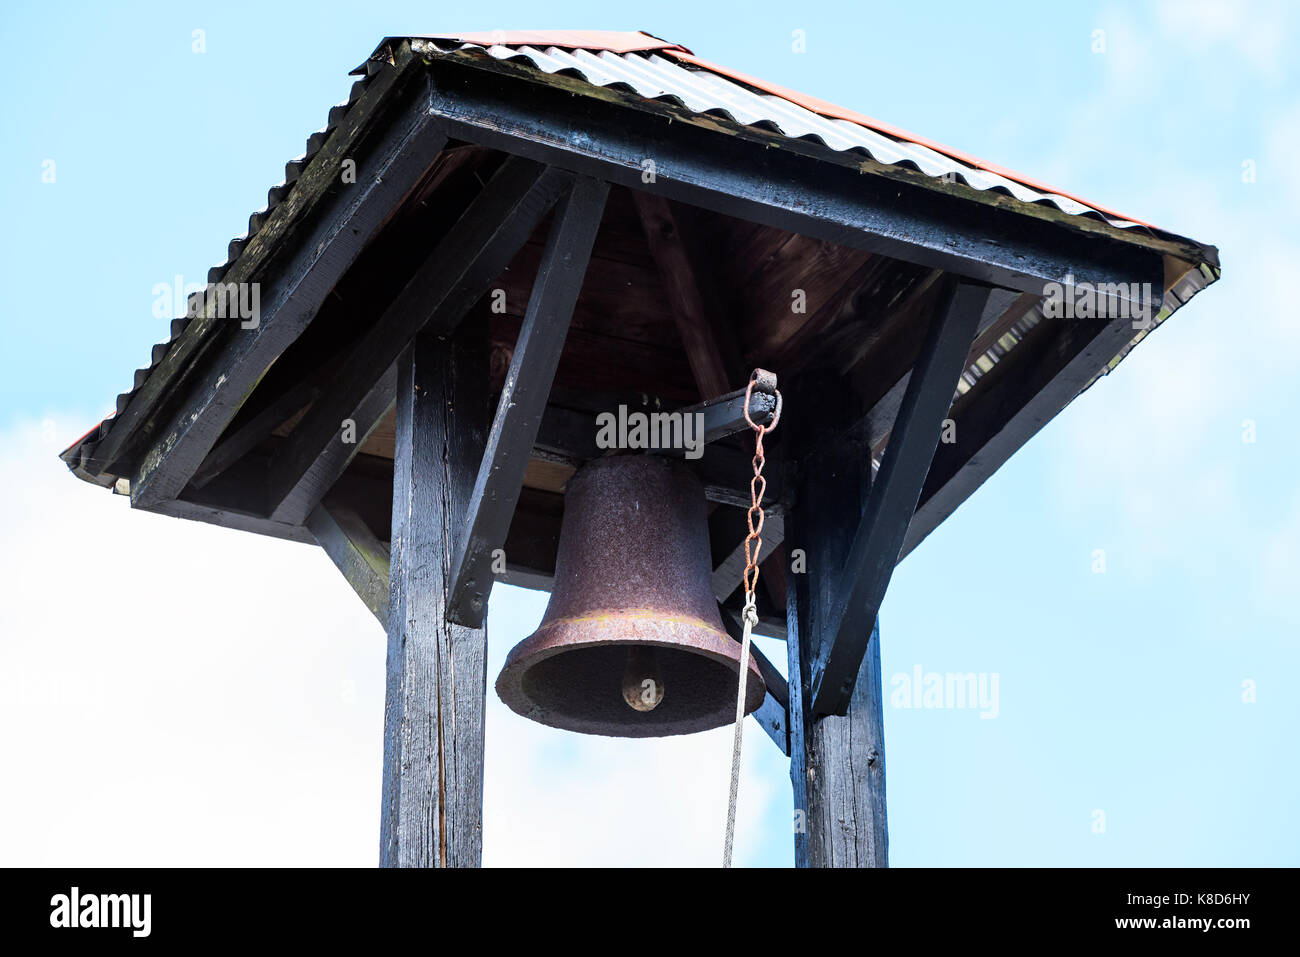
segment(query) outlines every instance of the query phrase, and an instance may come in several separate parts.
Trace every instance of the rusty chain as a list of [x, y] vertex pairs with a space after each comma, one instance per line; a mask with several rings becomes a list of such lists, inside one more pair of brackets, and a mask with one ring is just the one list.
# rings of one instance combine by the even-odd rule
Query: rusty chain
[[764, 436], [775, 429], [779, 421], [782, 408], [782, 396], [778, 389], [773, 390], [776, 401], [772, 419], [766, 426], [752, 420], [749, 407], [754, 387], [761, 377], [776, 378], [762, 369], [755, 369], [747, 385], [744, 408], [745, 421], [755, 433], [755, 453], [752, 460], [753, 474], [751, 481], [751, 505], [747, 513], [747, 523], [748, 533], [744, 542], [746, 565], [742, 580], [745, 591], [747, 612], [756, 600], [756, 590], [759, 572], [758, 562], [762, 544], [761, 534], [765, 518], [761, 503], [766, 489], [766, 480], [762, 473], [765, 465]]

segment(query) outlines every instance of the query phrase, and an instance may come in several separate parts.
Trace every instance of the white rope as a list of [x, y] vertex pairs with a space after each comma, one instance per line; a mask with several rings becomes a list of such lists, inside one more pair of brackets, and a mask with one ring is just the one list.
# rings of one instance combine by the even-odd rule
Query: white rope
[[750, 655], [751, 632], [758, 619], [754, 595], [749, 593], [743, 611], [743, 634], [740, 664], [739, 685], [731, 762], [730, 787], [723, 864], [723, 868], [730, 868], [732, 859], [742, 740], [745, 711], [746, 689]]

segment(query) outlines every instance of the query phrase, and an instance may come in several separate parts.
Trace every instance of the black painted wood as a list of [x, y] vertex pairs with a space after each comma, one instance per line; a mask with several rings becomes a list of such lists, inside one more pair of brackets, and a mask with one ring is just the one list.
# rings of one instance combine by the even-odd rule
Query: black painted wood
[[[438, 243], [385, 312], [353, 348], [334, 384], [303, 418], [272, 464], [270, 499], [287, 518], [309, 510], [329, 486], [321, 487], [350, 456], [340, 429], [345, 418], [360, 421], [375, 384], [422, 327], [442, 335], [456, 327], [468, 309], [483, 296], [534, 231], [572, 179], [566, 174], [545, 168], [524, 158], [509, 157], [462, 215], [449, 234]], [[332, 465], [317, 466], [322, 455], [333, 460]]]
[[375, 536], [355, 510], [343, 503], [327, 499], [315, 508], [307, 521], [307, 526], [317, 541], [367, 607], [387, 629], [389, 619], [390, 561], [388, 550]]
[[1004, 463], [1071, 402], [1136, 334], [1131, 319], [1118, 318], [1108, 321], [1097, 319], [1046, 319], [998, 363], [994, 373], [984, 377], [952, 408], [957, 442], [939, 446], [900, 553], [900, 561], [949, 516]]
[[[599, 431], [595, 414], [552, 404], [546, 407], [537, 436], [535, 450], [543, 456], [556, 456], [576, 466], [606, 453], [595, 445]], [[700, 459], [687, 461], [704, 485], [706, 497], [709, 501], [744, 508], [750, 505], [749, 483], [752, 476], [752, 455], [722, 443], [709, 443]], [[768, 514], [780, 514], [788, 504], [790, 491], [785, 480], [783, 463], [770, 460], [764, 474], [768, 482], [765, 501]], [[757, 401], [754, 408], [761, 409], [761, 400]]]
[[[1087, 233], [1079, 224], [1057, 222], [991, 206], [927, 186], [876, 175], [799, 155], [785, 142], [779, 150], [745, 140], [745, 132], [729, 135], [624, 106], [443, 60], [432, 65], [437, 87], [432, 107], [457, 137], [725, 214], [948, 271], [983, 282], [1042, 295], [1045, 282], [1139, 283], [1162, 277], [1160, 253], [1133, 243]], [[647, 158], [655, 162], [655, 181], [645, 182]]]
[[811, 664], [816, 648], [830, 641], [842, 618], [839, 608], [842, 569], [853, 543], [853, 527], [843, 516], [861, 513], [870, 485], [870, 460], [829, 450], [810, 458], [804, 471], [798, 502], [787, 517], [787, 547], [804, 550], [806, 570], [787, 574], [787, 637], [790, 751], [794, 809], [795, 862], [797, 867], [885, 867], [888, 863], [883, 721], [883, 692], [880, 669], [878, 623], [868, 622], [867, 647], [844, 715], [816, 716], [811, 707]]
[[826, 642], [817, 649], [812, 676], [812, 708], [816, 714], [845, 714], [866, 651], [872, 621], [876, 619], [939, 440], [941, 424], [948, 411], [978, 323], [992, 290], [986, 286], [956, 282], [944, 305], [932, 320], [919, 358], [911, 374], [876, 481], [846, 558], [833, 615], [838, 622], [829, 629]]
[[446, 618], [451, 556], [473, 484], [478, 460], [486, 442], [488, 407], [488, 345], [485, 324], [468, 324], [454, 336], [441, 340], [429, 329], [418, 335], [399, 361], [392, 531], [380, 856], [381, 866], [477, 866], [481, 863], [486, 637], [485, 628], [460, 625]]
[[557, 210], [513, 353], [466, 514], [464, 535], [454, 555], [449, 615], [462, 624], [477, 625], [483, 621], [493, 581], [491, 570], [492, 552], [504, 545], [532, 449], [537, 436], [576, 301], [580, 292], [608, 192], [608, 183], [583, 177], [576, 180]]
[[260, 278], [260, 312], [256, 328], [243, 329], [237, 319], [220, 320], [231, 327], [199, 375], [191, 382], [177, 408], [136, 465], [131, 480], [132, 505], [144, 507], [178, 497], [271, 364], [307, 327], [330, 290], [432, 163], [446, 141], [446, 134], [425, 108], [429, 91], [424, 87], [388, 122], [377, 145], [356, 158], [360, 175], [353, 185], [334, 184], [331, 198], [322, 202], [311, 226], [295, 245], [293, 255], [271, 275]]
[[[272, 519], [293, 524], [305, 522], [320, 501], [343, 474], [369, 436], [394, 406], [396, 392], [397, 370], [395, 362], [366, 392], [350, 417], [339, 422], [332, 438], [321, 452], [299, 475], [286, 492], [283, 487], [289, 481], [279, 467], [286, 461], [293, 461], [293, 451], [284, 460], [277, 455], [272, 461], [268, 481], [268, 502], [273, 504]], [[288, 469], [289, 473], [298, 472], [295, 466]]]
[[313, 382], [301, 381], [292, 385], [253, 416], [243, 425], [221, 439], [205, 459], [190, 484], [190, 488], [199, 489], [250, 452], [278, 427], [317, 398], [320, 393], [319, 387]]
[[[679, 415], [701, 415], [703, 442], [707, 444], [737, 433], [752, 429], [745, 418], [746, 389], [739, 389], [698, 404], [675, 410]], [[772, 419], [776, 405], [776, 397], [756, 390], [750, 396], [748, 405], [751, 420], [760, 425], [767, 425]]]

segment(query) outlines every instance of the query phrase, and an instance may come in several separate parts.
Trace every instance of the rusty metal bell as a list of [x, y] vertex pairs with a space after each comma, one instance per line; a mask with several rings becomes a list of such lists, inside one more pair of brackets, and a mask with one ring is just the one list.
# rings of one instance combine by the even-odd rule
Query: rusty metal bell
[[[691, 733], [730, 724], [735, 719], [740, 647], [724, 630], [712, 590], [705, 496], [697, 477], [680, 462], [650, 455], [620, 455], [594, 460], [578, 471], [568, 484], [552, 593], [541, 626], [512, 650], [496, 683], [497, 694], [516, 713], [550, 726], [584, 733], [626, 737], [649, 737]], [[764, 682], [751, 659], [745, 713], [756, 710], [765, 696]]]

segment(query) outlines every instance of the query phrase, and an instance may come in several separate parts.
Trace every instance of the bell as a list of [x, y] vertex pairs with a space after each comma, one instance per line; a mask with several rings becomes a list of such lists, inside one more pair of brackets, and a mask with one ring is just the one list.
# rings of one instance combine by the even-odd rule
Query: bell
[[[541, 626], [512, 650], [495, 685], [499, 697], [515, 712], [546, 725], [584, 733], [626, 737], [645, 737], [687, 734], [733, 723], [738, 691], [740, 645], [725, 632], [713, 594], [704, 491], [696, 476], [679, 461], [638, 454], [597, 458], [579, 470], [568, 483], [552, 593]], [[765, 698], [765, 684], [751, 658], [746, 690], [746, 714], [757, 708]]]

